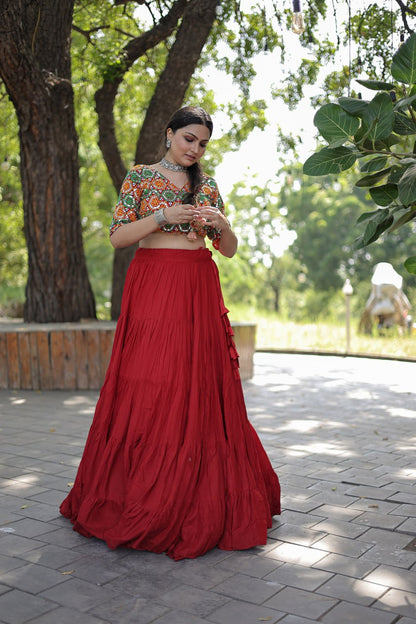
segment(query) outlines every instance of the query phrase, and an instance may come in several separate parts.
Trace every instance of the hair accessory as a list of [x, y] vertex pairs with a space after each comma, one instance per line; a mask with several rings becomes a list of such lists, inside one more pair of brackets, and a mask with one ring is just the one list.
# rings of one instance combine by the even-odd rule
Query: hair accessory
[[165, 216], [163, 207], [159, 209], [153, 212], [153, 214], [156, 221], [157, 225], [161, 227], [167, 224], [168, 222]]
[[180, 172], [184, 172], [188, 171], [188, 167], [187, 167], [177, 164], [172, 163], [164, 158], [163, 157], [159, 163], [159, 164], [166, 169], [171, 171]]

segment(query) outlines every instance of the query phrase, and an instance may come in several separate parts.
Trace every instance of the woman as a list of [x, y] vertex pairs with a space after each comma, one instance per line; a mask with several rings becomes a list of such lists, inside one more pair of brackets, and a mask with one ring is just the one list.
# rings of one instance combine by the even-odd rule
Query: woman
[[113, 548], [120, 546], [166, 553], [175, 560], [196, 557], [217, 546], [225, 550], [244, 549], [265, 543], [272, 515], [280, 512], [280, 489], [278, 479], [256, 434], [247, 418], [238, 368], [238, 358], [221, 293], [217, 268], [205, 243], [206, 236], [223, 255], [232, 257], [237, 249], [237, 240], [224, 214], [223, 203], [214, 179], [203, 174], [199, 162], [212, 134], [212, 122], [208, 114], [199, 107], [184, 107], [174, 114], [165, 131], [166, 154], [158, 164], [134, 166], [124, 180], [110, 229], [112, 246], [119, 248], [139, 242], [139, 247], [128, 269], [111, 359], [74, 486], [61, 506], [61, 513], [73, 521], [74, 529], [87, 536], [97, 536]]

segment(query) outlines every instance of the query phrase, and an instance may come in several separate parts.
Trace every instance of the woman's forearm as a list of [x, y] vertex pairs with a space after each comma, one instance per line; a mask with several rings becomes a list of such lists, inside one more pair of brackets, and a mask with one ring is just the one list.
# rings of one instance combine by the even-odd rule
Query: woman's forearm
[[233, 232], [230, 227], [227, 227], [222, 229], [220, 242], [219, 246], [219, 250], [221, 254], [225, 256], [230, 258], [234, 256], [237, 250], [238, 246], [238, 240], [236, 236]]
[[127, 247], [136, 243], [150, 234], [157, 231], [159, 227], [153, 215], [150, 215], [139, 220], [122, 225], [113, 232], [110, 237], [110, 241], [114, 248], [122, 248]]

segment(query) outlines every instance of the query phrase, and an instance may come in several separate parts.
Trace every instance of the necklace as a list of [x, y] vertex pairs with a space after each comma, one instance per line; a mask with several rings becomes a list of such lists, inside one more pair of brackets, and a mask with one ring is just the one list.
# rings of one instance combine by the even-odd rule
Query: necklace
[[178, 172], [186, 172], [188, 171], [188, 167], [187, 167], [177, 164], [172, 163], [163, 157], [159, 163], [161, 166], [168, 170]]

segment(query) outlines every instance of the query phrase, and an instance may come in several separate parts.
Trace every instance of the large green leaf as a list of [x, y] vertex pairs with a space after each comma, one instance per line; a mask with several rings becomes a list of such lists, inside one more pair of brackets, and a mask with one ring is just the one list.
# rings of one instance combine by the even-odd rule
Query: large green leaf
[[394, 222], [389, 231], [392, 231], [396, 230], [405, 224], [416, 218], [416, 209], [412, 207], [409, 211], [402, 215], [396, 220]]
[[394, 107], [394, 110], [400, 110], [403, 108], [408, 107], [416, 101], [416, 94], [413, 94], [412, 96], [398, 100]]
[[361, 116], [367, 107], [369, 102], [364, 100], [355, 98], [347, 97], [339, 97], [338, 101], [340, 105], [344, 110], [352, 115], [357, 116]]
[[391, 71], [393, 78], [403, 83], [411, 85], [416, 84], [416, 35], [414, 32], [400, 47], [394, 55], [392, 62]]
[[369, 89], [379, 91], [389, 91], [394, 90], [395, 86], [394, 84], [380, 81], [372, 80], [361, 80], [357, 79], [356, 81], [360, 84], [364, 86]]
[[393, 166], [389, 175], [388, 180], [389, 183], [398, 184], [398, 183], [403, 175], [407, 167], [399, 165], [393, 165]]
[[318, 110], [314, 117], [314, 123], [323, 137], [327, 140], [331, 147], [337, 147], [341, 145], [351, 138], [359, 128], [360, 124], [359, 120], [348, 113], [340, 106], [336, 104], [326, 104]]
[[393, 105], [390, 96], [386, 93], [378, 93], [366, 108], [363, 114], [363, 128], [367, 135], [368, 139], [373, 141], [388, 138], [392, 132], [394, 120]]
[[382, 220], [375, 219], [367, 224], [365, 231], [362, 237], [361, 244], [362, 247], [367, 245], [373, 242], [379, 238], [381, 234], [387, 230], [392, 224], [394, 220], [394, 216], [390, 215], [387, 209], [382, 211], [384, 214]]
[[352, 150], [345, 147], [338, 147], [336, 148], [324, 148], [307, 159], [303, 166], [303, 170], [304, 174], [312, 176], [317, 176], [329, 174], [336, 174], [349, 168], [356, 162], [356, 155]]
[[411, 117], [402, 112], [394, 112], [394, 118], [393, 131], [398, 134], [403, 136], [416, 134], [416, 124], [411, 118]]
[[416, 203], [416, 164], [408, 167], [402, 176], [398, 183], [399, 193], [399, 199], [404, 205], [408, 205]]
[[358, 187], [370, 187], [379, 182], [391, 171], [391, 167], [382, 170], [378, 172], [365, 176], [357, 181], [355, 184]]
[[398, 189], [397, 185], [393, 184], [387, 184], [379, 186], [368, 189], [373, 200], [377, 205], [383, 206], [387, 206], [398, 197]]
[[371, 173], [379, 171], [385, 167], [387, 163], [387, 157], [383, 156], [377, 156], [363, 163], [360, 168], [361, 171]]
[[416, 274], [416, 256], [412, 256], [414, 257], [410, 257], [405, 260], [404, 265], [406, 269], [409, 273]]

